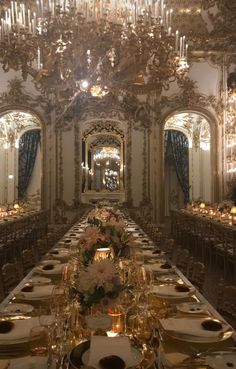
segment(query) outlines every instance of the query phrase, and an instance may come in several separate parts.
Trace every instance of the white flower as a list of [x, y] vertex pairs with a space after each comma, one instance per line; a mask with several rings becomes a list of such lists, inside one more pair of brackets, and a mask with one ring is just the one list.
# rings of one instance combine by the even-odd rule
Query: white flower
[[79, 278], [79, 291], [86, 293], [92, 293], [96, 287], [104, 287], [105, 292], [112, 291], [113, 287], [119, 283], [119, 278], [118, 273], [112, 261], [107, 259], [108, 260], [104, 260], [96, 261], [88, 266], [85, 270], [80, 273]]

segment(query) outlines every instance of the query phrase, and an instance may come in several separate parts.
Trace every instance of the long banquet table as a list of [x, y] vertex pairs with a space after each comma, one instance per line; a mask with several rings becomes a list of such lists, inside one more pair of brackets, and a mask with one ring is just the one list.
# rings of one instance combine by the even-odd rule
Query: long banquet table
[[[236, 367], [235, 332], [206, 299], [202, 296], [179, 270], [167, 260], [165, 254], [158, 249], [141, 229], [130, 219], [125, 218], [126, 228], [133, 236], [135, 240], [132, 256], [124, 263], [131, 267], [140, 268], [148, 278], [144, 280], [147, 284], [142, 291], [145, 304], [141, 298], [127, 313], [127, 335], [146, 359], [137, 364], [136, 368], [157, 368], [161, 369], [172, 368], [221, 368]], [[68, 272], [76, 266], [75, 261], [78, 250], [77, 245], [87, 225], [87, 218], [82, 218], [78, 223], [74, 225], [44, 258], [21, 282], [0, 305], [1, 320], [0, 325], [0, 369], [41, 369], [45, 368], [72, 369], [68, 361], [69, 353], [73, 347], [86, 341], [93, 331], [82, 327], [79, 305], [74, 300], [60, 316], [63, 321], [63, 332], [55, 335], [53, 343], [53, 358], [49, 356], [32, 355], [30, 332], [34, 326], [43, 325], [41, 317], [54, 313], [56, 297], [55, 290], [59, 289], [67, 283]], [[136, 324], [144, 320], [146, 315], [148, 323], [145, 327], [148, 331], [148, 338], [143, 335], [136, 337]], [[215, 319], [220, 326], [220, 330], [212, 331], [208, 329], [204, 330], [201, 324], [208, 319], [211, 321]], [[1, 321], [12, 321], [15, 325], [11, 332], [1, 333]], [[59, 331], [60, 322], [53, 321], [53, 330]], [[141, 253], [143, 257], [142, 261], [134, 256]], [[24, 334], [19, 332], [21, 323], [24, 327]], [[71, 297], [67, 295], [64, 299], [68, 302]], [[176, 286], [185, 288], [179, 291]], [[45, 268], [46, 264], [54, 267]], [[70, 335], [67, 330], [74, 331]], [[138, 259], [139, 263], [135, 264]]]

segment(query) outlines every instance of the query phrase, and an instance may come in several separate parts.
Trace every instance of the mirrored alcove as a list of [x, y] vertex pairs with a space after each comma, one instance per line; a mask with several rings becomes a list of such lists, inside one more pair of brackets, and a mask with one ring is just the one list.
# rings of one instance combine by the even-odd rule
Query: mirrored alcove
[[124, 200], [125, 176], [124, 170], [125, 166], [124, 143], [123, 137], [109, 132], [106, 133], [102, 132], [93, 132], [93, 133], [83, 138], [82, 143], [82, 154], [81, 167], [82, 173], [81, 190], [83, 199], [91, 200], [101, 198], [107, 198], [120, 200]]
[[25, 203], [34, 208], [41, 208], [41, 173], [42, 169], [41, 132], [41, 123], [38, 117], [28, 112], [16, 110], [12, 110], [3, 113], [0, 117], [0, 204], [5, 205], [9, 205], [19, 201]]
[[211, 159], [212, 143], [211, 145], [212, 138], [210, 125], [206, 118], [202, 115], [194, 112], [185, 112], [176, 114], [168, 118], [164, 127], [164, 169], [165, 191], [165, 216], [169, 215], [170, 210], [182, 208], [189, 202], [200, 199], [204, 199], [204, 201], [212, 201], [213, 194], [212, 187], [213, 169]]

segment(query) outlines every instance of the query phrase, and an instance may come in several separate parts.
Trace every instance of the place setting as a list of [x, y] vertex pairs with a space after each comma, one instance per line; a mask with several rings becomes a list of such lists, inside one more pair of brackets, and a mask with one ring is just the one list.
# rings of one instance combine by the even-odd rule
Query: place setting
[[160, 298], [171, 300], [179, 300], [188, 298], [194, 294], [196, 290], [193, 286], [189, 286], [182, 283], [176, 283], [174, 284], [168, 284], [152, 285], [150, 288], [149, 293], [155, 295]]
[[188, 318], [186, 317], [178, 318], [172, 317], [174, 318], [160, 319], [159, 323], [161, 328], [165, 334], [174, 339], [181, 341], [196, 343], [214, 343], [224, 341], [228, 339], [232, 336], [234, 331], [230, 325], [224, 321], [221, 321], [212, 317], [198, 317], [196, 318], [192, 317]]

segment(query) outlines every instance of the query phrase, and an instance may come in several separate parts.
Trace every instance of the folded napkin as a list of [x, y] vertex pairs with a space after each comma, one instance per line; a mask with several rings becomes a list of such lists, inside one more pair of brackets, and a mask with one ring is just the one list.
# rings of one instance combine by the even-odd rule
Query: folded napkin
[[54, 259], [62, 260], [69, 257], [70, 253], [69, 255], [69, 250], [67, 249], [55, 249], [50, 252], [50, 255], [53, 256]]
[[169, 268], [162, 268], [161, 266], [165, 264], [167, 262], [163, 260], [164, 261], [161, 261], [155, 264], [149, 265], [151, 264], [145, 265], [144, 264], [144, 268], [147, 270], [160, 273], [166, 273], [173, 272], [174, 267], [172, 266]]
[[163, 254], [161, 253], [154, 253], [154, 250], [143, 250], [142, 252], [145, 257], [152, 258], [159, 258], [163, 256]]
[[194, 288], [193, 287], [189, 287], [189, 291], [183, 292], [182, 291], [180, 292], [175, 289], [175, 285], [165, 285], [157, 286], [153, 285], [151, 289], [151, 293], [153, 293], [159, 296], [166, 297], [172, 297], [181, 298], [189, 296], [190, 294], [194, 292]]
[[179, 319], [175, 318], [171, 318], [167, 319], [160, 319], [160, 323], [164, 330], [167, 331], [174, 332], [182, 335], [186, 335], [205, 338], [211, 338], [218, 337], [221, 333], [226, 331], [229, 327], [227, 324], [222, 324], [222, 330], [218, 331], [209, 331], [204, 329], [201, 325], [201, 324], [204, 320], [203, 318], [193, 319], [183, 318]]
[[0, 369], [5, 369], [9, 368], [10, 362], [9, 360], [0, 360]]
[[[46, 356], [27, 356], [25, 357], [13, 359], [10, 360], [10, 366], [6, 369], [43, 369], [47, 368], [47, 363], [48, 357]], [[56, 364], [55, 361], [53, 361], [51, 367], [50, 365], [50, 369], [54, 369], [56, 368]]]
[[159, 356], [160, 361], [164, 364], [164, 366], [172, 367], [173, 366], [179, 365], [185, 360], [189, 357], [188, 355], [177, 352], [168, 353], [162, 352], [161, 353]]
[[6, 345], [18, 343], [22, 342], [26, 342], [29, 338], [31, 328], [39, 325], [39, 319], [38, 317], [34, 317], [32, 318], [19, 320], [15, 320], [13, 321], [14, 325], [12, 329], [7, 333], [0, 333], [0, 345]]
[[89, 353], [89, 357], [88, 366], [99, 368], [99, 360], [106, 356], [115, 355], [120, 357], [126, 363], [126, 367], [133, 366], [133, 361], [130, 342], [128, 337], [112, 337], [114, 338], [103, 336], [91, 336], [91, 343]]
[[43, 267], [42, 266], [38, 268], [37, 267], [37, 272], [38, 272], [42, 274], [49, 275], [61, 274], [64, 268], [67, 264], [56, 264], [58, 265], [54, 265], [52, 269], [47, 270], [43, 269]]
[[32, 292], [20, 292], [18, 296], [21, 298], [28, 300], [33, 300], [46, 299], [50, 297], [51, 297], [53, 291], [54, 285], [35, 285], [37, 286], [33, 286], [33, 288]]

